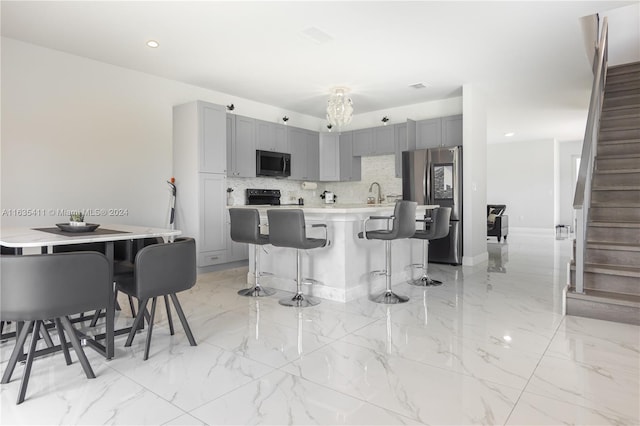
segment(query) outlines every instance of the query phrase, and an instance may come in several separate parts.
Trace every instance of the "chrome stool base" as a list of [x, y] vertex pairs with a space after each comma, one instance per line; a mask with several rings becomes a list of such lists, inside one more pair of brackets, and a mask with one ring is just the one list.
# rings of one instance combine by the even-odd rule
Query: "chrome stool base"
[[442, 285], [442, 282], [438, 280], [434, 280], [429, 277], [430, 276], [424, 275], [418, 279], [412, 280], [408, 280], [407, 283], [411, 285], [416, 286], [423, 287], [438, 286]]
[[308, 307], [317, 305], [321, 302], [316, 298], [308, 296], [304, 297], [302, 293], [297, 293], [293, 298], [289, 299], [283, 299], [279, 300], [279, 304], [284, 306], [293, 307]]
[[242, 289], [236, 293], [241, 296], [252, 297], [264, 297], [273, 295], [276, 291], [270, 288], [263, 287], [259, 285], [251, 288]]
[[371, 297], [370, 300], [376, 303], [387, 304], [396, 304], [405, 303], [409, 301], [409, 297], [399, 295], [389, 290], [388, 290], [379, 295]]

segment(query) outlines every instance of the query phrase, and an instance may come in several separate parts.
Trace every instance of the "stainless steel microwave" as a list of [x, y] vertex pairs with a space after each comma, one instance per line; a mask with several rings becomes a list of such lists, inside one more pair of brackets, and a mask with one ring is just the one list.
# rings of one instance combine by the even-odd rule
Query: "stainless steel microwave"
[[289, 177], [291, 173], [291, 155], [287, 153], [283, 153], [271, 151], [256, 150], [256, 176], [283, 177]]

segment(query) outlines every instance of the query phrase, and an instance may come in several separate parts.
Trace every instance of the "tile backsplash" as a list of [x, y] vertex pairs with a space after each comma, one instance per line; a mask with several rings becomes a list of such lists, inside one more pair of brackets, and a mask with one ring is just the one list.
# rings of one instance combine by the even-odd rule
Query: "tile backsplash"
[[[245, 205], [245, 189], [249, 188], [280, 189], [282, 205], [296, 203], [299, 198], [303, 198], [305, 206], [318, 206], [323, 204], [320, 194], [325, 190], [333, 191], [337, 196], [337, 204], [366, 203], [369, 195], [369, 188], [372, 182], [378, 182], [381, 186], [382, 197], [393, 196], [402, 196], [402, 180], [395, 177], [395, 155], [385, 155], [381, 156], [362, 157], [362, 167], [361, 180], [356, 182], [317, 182], [317, 189], [302, 189], [302, 182], [285, 179], [265, 178], [261, 177], [253, 178], [227, 178], [228, 187], [233, 188], [231, 204], [238, 205]], [[377, 189], [374, 188], [375, 196], [377, 196]]]

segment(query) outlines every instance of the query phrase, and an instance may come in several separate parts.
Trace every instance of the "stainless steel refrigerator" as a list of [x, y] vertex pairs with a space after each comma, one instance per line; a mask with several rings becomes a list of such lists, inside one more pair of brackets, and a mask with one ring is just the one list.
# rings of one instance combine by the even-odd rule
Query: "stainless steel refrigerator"
[[415, 201], [419, 204], [432, 205], [436, 204], [445, 207], [452, 207], [450, 232], [448, 236], [444, 238], [430, 241], [429, 248], [429, 262], [444, 263], [457, 265], [462, 264], [463, 248], [462, 217], [462, 146], [407, 151], [402, 153], [403, 181], [403, 199]]

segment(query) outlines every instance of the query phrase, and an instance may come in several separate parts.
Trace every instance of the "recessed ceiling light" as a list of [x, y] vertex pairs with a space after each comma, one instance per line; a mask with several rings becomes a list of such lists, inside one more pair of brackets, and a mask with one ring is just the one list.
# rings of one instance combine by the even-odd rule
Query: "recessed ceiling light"
[[422, 89], [427, 87], [427, 84], [420, 82], [412, 84], [410, 84], [409, 87], [416, 89]]
[[146, 45], [151, 48], [158, 48], [160, 43], [154, 40], [150, 40], [146, 42]]
[[507, 342], [511, 342], [512, 340], [511, 336], [507, 335], [503, 336], [503, 339]]
[[503, 135], [506, 137], [511, 137], [515, 135], [515, 133], [513, 132], [508, 132]]

